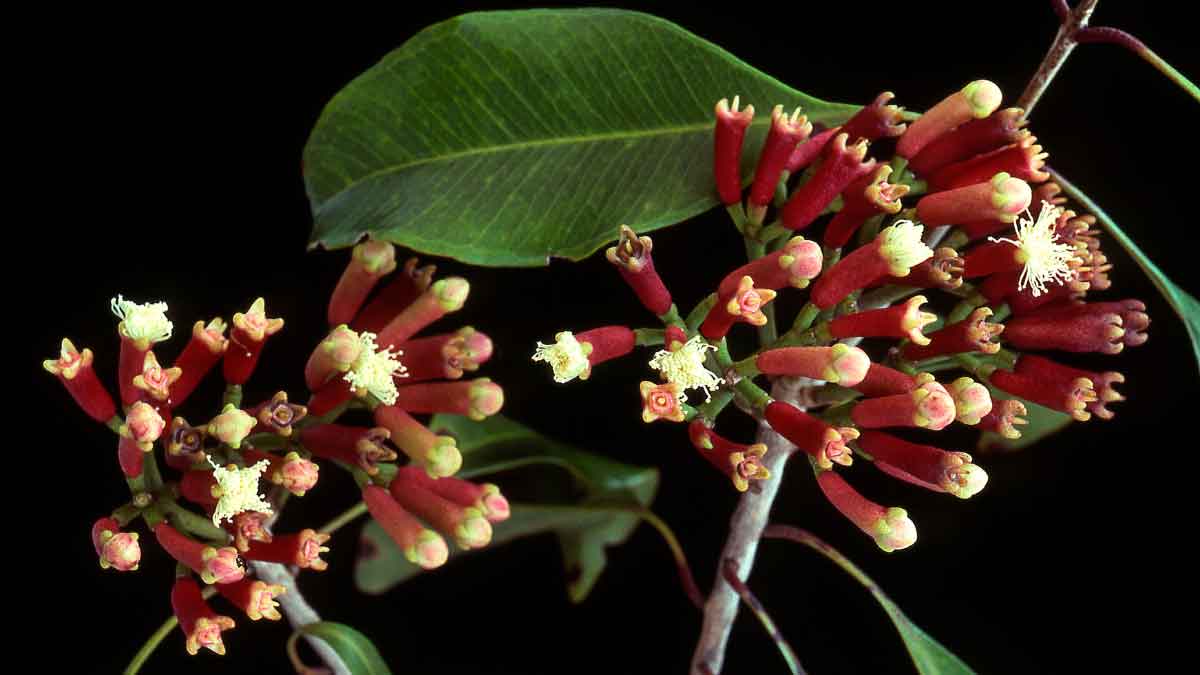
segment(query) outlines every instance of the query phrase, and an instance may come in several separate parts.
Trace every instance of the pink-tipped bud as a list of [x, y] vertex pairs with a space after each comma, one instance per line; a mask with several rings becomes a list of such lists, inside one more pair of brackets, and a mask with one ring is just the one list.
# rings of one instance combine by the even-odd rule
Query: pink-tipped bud
[[992, 410], [982, 418], [978, 426], [981, 431], [988, 431], [997, 433], [1007, 439], [1014, 440], [1021, 437], [1021, 432], [1017, 427], [1027, 423], [1024, 417], [1027, 413], [1026, 407], [1021, 401], [1013, 399], [994, 400]]
[[404, 382], [411, 383], [435, 379], [459, 379], [468, 371], [474, 372], [493, 355], [493, 344], [489, 336], [467, 325], [453, 333], [419, 338], [405, 342], [400, 348], [408, 374]]
[[492, 531], [490, 523], [481, 511], [475, 507], [463, 506], [441, 496], [426, 488], [424, 482], [427, 477], [420, 476], [420, 472], [412, 467], [401, 467], [390, 486], [391, 495], [402, 507], [418, 516], [444, 535], [453, 537], [460, 547], [468, 549], [486, 546], [491, 541]]
[[468, 297], [470, 286], [468, 281], [459, 277], [448, 277], [435, 282], [382, 328], [378, 334], [377, 343], [382, 347], [396, 346], [404, 342], [433, 322], [449, 313], [460, 310]]
[[983, 384], [979, 383], [968, 377], [960, 377], [946, 387], [947, 392], [953, 397], [957, 421], [969, 425], [977, 425], [983, 417], [990, 413], [993, 404], [989, 391]]
[[1004, 173], [997, 173], [982, 182], [924, 196], [917, 204], [917, 217], [927, 226], [938, 226], [983, 221], [1014, 222], [1019, 214], [1028, 209], [1032, 198], [1032, 192], [1027, 182]]
[[749, 276], [743, 276], [732, 294], [727, 297], [721, 296], [710, 311], [700, 328], [701, 335], [711, 340], [718, 340], [726, 335], [734, 323], [746, 323], [756, 326], [766, 325], [767, 319], [762, 310], [762, 307], [773, 300], [777, 294], [775, 290], [755, 287], [754, 279]]
[[752, 278], [756, 287], [761, 289], [806, 288], [812, 279], [816, 278], [821, 272], [823, 257], [820, 245], [815, 242], [797, 236], [792, 238], [779, 250], [745, 264], [727, 275], [718, 287], [718, 296], [724, 298], [733, 296], [737, 291], [743, 278], [748, 276]]
[[439, 534], [426, 528], [411, 514], [402, 507], [385, 488], [369, 484], [363, 491], [363, 500], [372, 516], [396, 544], [407, 560], [425, 569], [432, 569], [440, 566], [448, 560], [449, 551], [445, 541]]
[[357, 466], [373, 477], [379, 473], [379, 463], [394, 461], [399, 455], [385, 444], [390, 437], [390, 431], [383, 427], [368, 428], [334, 424], [310, 426], [301, 432], [300, 441], [316, 456], [342, 461]]
[[903, 108], [888, 103], [895, 95], [891, 92], [886, 91], [879, 94], [872, 102], [861, 109], [843, 125], [842, 130], [852, 139], [863, 138], [869, 141], [874, 141], [878, 139], [900, 136], [905, 132], [906, 126], [902, 121]]
[[963, 89], [948, 96], [909, 125], [907, 130], [901, 137], [897, 145], [896, 154], [907, 159], [915, 158], [921, 150], [944, 134], [959, 126], [972, 120], [985, 118], [997, 109], [1002, 99], [1002, 93], [994, 83], [986, 80], [976, 80], [966, 85]]
[[830, 333], [834, 338], [841, 339], [851, 337], [891, 337], [910, 340], [914, 344], [925, 345], [930, 341], [922, 332], [923, 327], [937, 320], [937, 315], [919, 310], [928, 300], [923, 296], [917, 295], [901, 304], [881, 309], [864, 311], [835, 318], [829, 324]]
[[914, 344], [906, 345], [902, 352], [905, 358], [916, 361], [944, 355], [971, 352], [994, 354], [1000, 350], [1000, 344], [994, 340], [1004, 331], [1005, 325], [987, 321], [994, 314], [989, 307], [978, 307], [966, 319], [947, 326], [929, 335], [929, 343], [924, 345]]
[[315, 391], [339, 373], [344, 373], [350, 369], [359, 357], [364, 346], [358, 334], [343, 323], [336, 327], [319, 343], [310, 356], [305, 368], [305, 384], [311, 391]]
[[822, 160], [810, 179], [794, 191], [781, 211], [781, 224], [789, 229], [796, 230], [806, 228], [824, 211], [827, 206], [853, 182], [874, 169], [875, 161], [866, 157], [868, 142], [862, 138], [847, 147], [848, 137], [844, 132], [839, 134], [823, 149]]
[[196, 572], [207, 584], [221, 584], [232, 583], [243, 578], [246, 570], [241, 566], [237, 550], [232, 547], [215, 548], [194, 540], [164, 522], [154, 528], [155, 535], [161, 547], [172, 557], [180, 563]]
[[258, 422], [252, 415], [230, 404], [226, 404], [221, 413], [212, 419], [206, 427], [206, 434], [235, 449], [240, 448], [242, 441], [251, 433]]
[[386, 324], [427, 290], [432, 283], [436, 268], [435, 264], [420, 266], [417, 258], [413, 257], [406, 261], [402, 270], [369, 301], [358, 313], [350, 324], [354, 330], [378, 333]]
[[462, 456], [453, 437], [436, 435], [397, 406], [381, 406], [375, 408], [374, 415], [376, 423], [390, 432], [392, 442], [414, 462], [422, 466], [432, 478], [450, 476], [457, 472], [462, 463]]
[[246, 559], [291, 565], [295, 565], [303, 569], [312, 569], [320, 572], [328, 568], [328, 563], [319, 557], [330, 550], [326, 545], [331, 536], [326, 533], [319, 533], [312, 529], [305, 529], [295, 534], [276, 535], [270, 542], [252, 542], [245, 554]]
[[123, 532], [115, 518], [101, 518], [94, 523], [92, 530], [92, 541], [102, 569], [112, 568], [118, 571], [133, 571], [138, 569], [141, 557], [138, 533]]
[[488, 378], [478, 378], [471, 381], [422, 383], [398, 387], [395, 405], [411, 413], [446, 413], [466, 416], [476, 421], [480, 421], [499, 412], [504, 402], [503, 389]]
[[163, 369], [152, 351], [147, 351], [141, 372], [133, 377], [133, 384], [135, 388], [143, 392], [145, 396], [156, 401], [169, 402], [171, 386], [182, 376], [182, 370], [178, 367]]
[[798, 144], [808, 138], [812, 130], [812, 126], [797, 107], [789, 116], [782, 105], [776, 105], [772, 111], [771, 126], [761, 151], [750, 192], [747, 198], [749, 214], [752, 222], [761, 223], [767, 206], [772, 200], [787, 162]]
[[381, 278], [394, 271], [396, 267], [394, 246], [390, 243], [376, 240], [368, 240], [355, 246], [351, 258], [331, 296], [327, 313], [329, 325], [349, 324], [354, 318], [368, 295]]
[[291, 451], [281, 458], [264, 453], [256, 452], [245, 452], [246, 460], [256, 462], [264, 458], [271, 463], [266, 473], [267, 478], [273, 483], [282, 486], [297, 497], [303, 496], [317, 484], [319, 477], [319, 467], [316, 463], [301, 457], [296, 451]]
[[69, 339], [64, 338], [61, 343], [60, 355], [58, 359], [45, 360], [42, 365], [46, 371], [56, 376], [83, 411], [98, 422], [105, 423], [117, 414], [115, 402], [99, 380], [93, 368], [94, 355], [90, 349], [77, 350]]
[[[273, 540], [273, 535], [266, 529], [266, 521], [271, 517], [266, 513], [251, 511], [244, 511], [235, 515], [232, 523], [226, 525], [226, 529], [233, 534], [235, 547], [241, 552], [249, 551], [250, 542], [269, 542]], [[189, 472], [193, 473], [204, 473], [202, 472]]]
[[910, 392], [918, 386], [925, 382], [928, 378], [918, 378], [877, 363], [871, 363], [864, 378], [857, 384], [851, 386], [868, 397], [879, 397]]
[[852, 462], [852, 452], [846, 442], [856, 439], [859, 434], [858, 430], [848, 427], [834, 427], [815, 417], [807, 414], [789, 403], [774, 401], [766, 407], [765, 416], [768, 422], [774, 430], [802, 450], [809, 454], [821, 469], [830, 469], [834, 463], [849, 466]]
[[874, 539], [877, 545], [884, 551], [889, 553], [912, 545], [916, 541], [917, 535], [915, 527], [904, 509], [897, 507], [886, 508], [868, 500], [856, 491], [839, 475], [833, 471], [822, 471], [818, 476], [818, 485], [832, 505], [863, 532]]
[[851, 411], [851, 417], [856, 425], [869, 429], [907, 426], [925, 428], [936, 431], [944, 428], [954, 421], [956, 414], [954, 400], [944, 387], [933, 380], [932, 375], [922, 374], [917, 377], [918, 385], [911, 392], [861, 400]]
[[[862, 349], [839, 343], [829, 347], [789, 347], [766, 350], [756, 356], [754, 363], [758, 373], [774, 375], [802, 376], [826, 381], [848, 387], [852, 387], [860, 383], [866, 375], [871, 365], [869, 357]], [[744, 373], [751, 376], [756, 373]]]
[[202, 647], [222, 656], [226, 651], [222, 638], [222, 632], [233, 628], [235, 623], [230, 617], [219, 615], [209, 607], [202, 594], [199, 586], [192, 577], [187, 576], [176, 579], [171, 594], [171, 603], [180, 627], [186, 638], [185, 646], [188, 653], [195, 656]]
[[770, 478], [770, 471], [761, 463], [768, 447], [764, 444], [745, 445], [732, 442], [718, 435], [702, 421], [698, 419], [689, 424], [689, 436], [694, 446], [709, 462], [730, 479], [736, 489], [741, 492], [748, 491], [751, 481], [762, 481]]
[[876, 467], [898, 479], [936, 491], [949, 493], [964, 500], [980, 492], [986, 484], [988, 477], [984, 470], [973, 463], [970, 454], [959, 452], [949, 452], [936, 447], [908, 442], [885, 433], [874, 431], [865, 431], [858, 440], [859, 446], [873, 457]]
[[165, 421], [154, 407], [144, 402], [139, 401], [133, 404], [127, 412], [125, 422], [120, 428], [121, 435], [134, 441], [142, 451], [149, 452], [152, 448], [154, 443], [161, 435], [166, 425]]
[[739, 97], [735, 96], [732, 105], [724, 98], [717, 102], [715, 109], [716, 124], [714, 134], [714, 159], [713, 170], [718, 193], [723, 203], [727, 206], [741, 202], [741, 156], [745, 133], [754, 116], [754, 107], [748, 104], [744, 110], [738, 111]]

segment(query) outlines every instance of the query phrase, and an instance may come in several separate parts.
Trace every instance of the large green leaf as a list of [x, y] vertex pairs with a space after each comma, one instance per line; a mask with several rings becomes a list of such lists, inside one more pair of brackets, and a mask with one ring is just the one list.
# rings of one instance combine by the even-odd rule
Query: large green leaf
[[[532, 463], [551, 464], [564, 468], [564, 480], [575, 482], [579, 496], [574, 503], [535, 504], [513, 503], [511, 519], [495, 525], [491, 546], [536, 533], [554, 532], [558, 535], [570, 581], [568, 590], [572, 601], [582, 601], [594, 585], [606, 563], [605, 547], [623, 543], [637, 526], [641, 511], [652, 502], [660, 480], [657, 470], [623, 464], [558, 443], [502, 416], [494, 416], [483, 422], [474, 422], [459, 416], [437, 415], [429, 426], [439, 433], [455, 436], [465, 461], [458, 475], [469, 478]], [[408, 561], [382, 529], [373, 520], [363, 528], [363, 552], [356, 564], [355, 577], [358, 587], [366, 593], [381, 593], [423, 571]], [[464, 552], [453, 551], [452, 558]]]
[[643, 232], [678, 223], [717, 205], [711, 167], [713, 108], [717, 100], [737, 94], [760, 111], [747, 138], [746, 162], [753, 161], [767, 129], [771, 105], [803, 106], [811, 121], [832, 125], [844, 121], [857, 107], [824, 102], [798, 92], [670, 22], [641, 13], [607, 9], [576, 9], [469, 13], [423, 30], [344, 88], [325, 108], [304, 150], [304, 174], [315, 223], [311, 242], [331, 247], [350, 246], [366, 233], [421, 251], [484, 265], [534, 266], [547, 264], [551, 255], [580, 260], [614, 237], [619, 223]]
[[989, 385], [989, 389], [993, 399], [1017, 398], [1025, 405], [1027, 413], [1024, 418], [1028, 423], [1019, 427], [1022, 435], [1016, 439], [1009, 439], [995, 432], [981, 432], [977, 448], [981, 451], [1012, 451], [1022, 449], [1033, 445], [1068, 426], [1073, 418], [1069, 415], [997, 390]]
[[331, 647], [343, 661], [352, 675], [391, 675], [391, 672], [371, 640], [354, 628], [340, 623], [324, 621], [300, 626], [298, 633], [318, 638]]
[[1200, 368], [1200, 302], [1169, 279], [1157, 266], [1116, 223], [1110, 216], [1106, 213], [1081, 190], [1053, 169], [1049, 169], [1053, 179], [1061, 185], [1065, 193], [1094, 215], [1111, 237], [1117, 241], [1144, 271], [1163, 296], [1180, 317], [1190, 338], [1195, 359]]
[[763, 532], [765, 538], [783, 538], [803, 544], [817, 551], [832, 561], [853, 577], [867, 589], [881, 605], [896, 627], [917, 670], [922, 675], [969, 675], [975, 672], [958, 657], [913, 623], [882, 591], [878, 585], [849, 560], [834, 548], [805, 530], [785, 525], [771, 525]]

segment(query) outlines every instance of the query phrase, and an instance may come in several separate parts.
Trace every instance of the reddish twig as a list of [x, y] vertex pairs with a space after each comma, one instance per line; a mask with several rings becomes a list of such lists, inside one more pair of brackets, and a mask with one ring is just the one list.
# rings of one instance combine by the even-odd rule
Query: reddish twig
[[779, 650], [793, 675], [803, 675], [805, 671], [794, 651], [782, 635], [762, 604], [743, 581], [737, 576], [737, 562], [726, 558], [723, 568], [724, 578], [760, 621]]

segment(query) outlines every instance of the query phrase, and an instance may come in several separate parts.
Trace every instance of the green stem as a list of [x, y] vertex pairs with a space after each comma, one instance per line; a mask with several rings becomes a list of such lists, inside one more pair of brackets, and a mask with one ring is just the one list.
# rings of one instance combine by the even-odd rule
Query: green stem
[[694, 334], [705, 319], [717, 301], [717, 295], [714, 293], [706, 297], [698, 303], [689, 313], [685, 321], [685, 326], [689, 334]]
[[660, 329], [641, 328], [633, 330], [635, 337], [635, 344], [639, 346], [662, 346], [665, 338], [665, 329]]
[[1138, 55], [1157, 69], [1171, 81], [1181, 88], [1199, 103], [1200, 101], [1200, 88], [1169, 63], [1143, 44], [1141, 49], [1135, 50]]
[[228, 384], [223, 395], [223, 406], [227, 405], [231, 405], [235, 407], [240, 407], [242, 400], [242, 386], [235, 384]]
[[330, 534], [353, 521], [368, 512], [365, 502], [360, 501], [343, 512], [319, 528], [318, 532]]
[[742, 396], [748, 405], [761, 413], [772, 400], [771, 396], [765, 391], [757, 386], [749, 378], [744, 378], [735, 383], [734, 388], [738, 394]]
[[162, 498], [157, 502], [165, 510], [172, 525], [179, 529], [185, 530], [198, 537], [207, 541], [213, 541], [226, 542], [229, 534], [223, 529], [212, 524], [211, 520], [198, 515], [186, 509], [170, 498]]
[[114, 415], [113, 417], [108, 420], [105, 424], [110, 430], [119, 435], [121, 435], [121, 428], [124, 423], [123, 419], [119, 416]]
[[715, 423], [716, 419], [724, 409], [734, 398], [734, 392], [729, 389], [721, 389], [712, 394], [711, 399], [700, 405], [696, 408], [698, 417], [699, 416], [710, 424]]
[[683, 326], [684, 322], [676, 305], [673, 303], [666, 313], [658, 316], [664, 325], [670, 325]]

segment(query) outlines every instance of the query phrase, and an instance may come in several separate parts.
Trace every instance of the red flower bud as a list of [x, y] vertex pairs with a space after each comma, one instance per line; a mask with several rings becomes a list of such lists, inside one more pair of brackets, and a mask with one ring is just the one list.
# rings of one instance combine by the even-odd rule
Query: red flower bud
[[819, 156], [832, 139], [842, 132], [842, 126], [837, 126], [820, 132], [812, 136], [806, 141], [799, 143], [789, 158], [785, 168], [792, 175], [812, 164]]
[[709, 462], [730, 479], [738, 491], [745, 492], [752, 480], [765, 480], [770, 478], [770, 472], [762, 464], [762, 458], [767, 451], [767, 445], [759, 443], [747, 446], [730, 441], [716, 434], [700, 420], [695, 420], [689, 426], [689, 435], [694, 446]]
[[426, 472], [410, 470], [404, 470], [404, 479], [409, 482], [435, 494], [460, 506], [477, 509], [490, 523], [501, 522], [508, 519], [511, 514], [509, 504], [496, 485], [488, 483], [478, 484], [470, 481], [452, 477], [430, 478]]
[[774, 290], [755, 288], [754, 280], [749, 276], [743, 276], [733, 293], [726, 297], [719, 296], [718, 301], [712, 308], [700, 328], [700, 333], [710, 340], [718, 340], [726, 335], [734, 323], [748, 323], [755, 326], [765, 325], [767, 321], [766, 315], [762, 312], [762, 307], [774, 299], [777, 294]]
[[1039, 377], [1033, 377], [1002, 370], [997, 370], [989, 376], [990, 383], [997, 388], [1010, 394], [1068, 414], [1078, 421], [1087, 421], [1092, 415], [1085, 408], [1097, 399], [1093, 383], [1090, 379], [1084, 377], [1074, 378], [1070, 380], [1050, 380]]
[[400, 506], [418, 516], [444, 535], [453, 537], [459, 546], [466, 549], [484, 547], [490, 542], [492, 535], [491, 525], [481, 511], [473, 507], [465, 507], [443, 497], [424, 487], [425, 483], [418, 475], [421, 471], [413, 467], [401, 467], [390, 486], [390, 492]]
[[459, 277], [448, 277], [435, 282], [382, 328], [378, 334], [377, 343], [383, 348], [399, 345], [433, 322], [449, 313], [457, 311], [464, 305], [469, 292], [469, 282]]
[[892, 171], [891, 166], [881, 165], [876, 168], [873, 173], [865, 174], [858, 178], [847, 187], [842, 194], [844, 202], [842, 207], [827, 225], [823, 237], [823, 243], [829, 248], [840, 248], [846, 245], [868, 218], [881, 214], [894, 214], [899, 212], [902, 206], [901, 199], [910, 189], [908, 185], [888, 183], [888, 178]]
[[902, 353], [906, 359], [917, 361], [944, 355], [971, 352], [994, 354], [1000, 350], [1000, 343], [993, 341], [1004, 331], [1004, 324], [987, 322], [993, 313], [989, 307], [978, 307], [966, 319], [947, 326], [929, 335], [928, 345], [910, 344], [905, 346]]
[[619, 238], [616, 246], [608, 248], [606, 252], [606, 259], [615, 266], [622, 277], [635, 293], [643, 306], [656, 315], [662, 315], [668, 312], [672, 304], [671, 296], [655, 269], [651, 253], [653, 244], [649, 237], [638, 237], [634, 231], [622, 224], [619, 229]]
[[412, 383], [433, 379], [460, 379], [466, 371], [474, 372], [493, 355], [493, 343], [486, 334], [467, 325], [453, 333], [430, 336], [407, 341], [400, 346], [408, 373], [405, 382]]
[[917, 218], [928, 227], [990, 220], [1013, 223], [1018, 215], [1029, 207], [1032, 193], [1027, 183], [1006, 173], [996, 173], [980, 182], [949, 190], [926, 195], [920, 199], [917, 205]]
[[138, 543], [139, 533], [127, 533], [122, 531], [117, 521], [112, 518], [101, 518], [94, 523], [92, 530], [92, 540], [101, 568], [106, 569], [112, 568], [118, 571], [133, 571], [138, 569], [142, 552]]
[[1036, 144], [1037, 138], [1031, 135], [1026, 135], [1013, 144], [963, 162], [948, 165], [930, 174], [927, 179], [930, 191], [950, 190], [989, 180], [994, 175], [1001, 172], [1034, 184], [1048, 180], [1049, 174], [1043, 169], [1048, 153], [1043, 152], [1042, 146]]
[[830, 309], [854, 291], [867, 287], [888, 276], [905, 277], [910, 273], [911, 268], [932, 256], [934, 252], [922, 242], [923, 227], [903, 219], [881, 231], [873, 242], [855, 249], [823, 273], [813, 285], [810, 298], [812, 302], [822, 309]]
[[180, 563], [196, 572], [207, 584], [221, 584], [232, 583], [243, 578], [246, 572], [239, 562], [238, 551], [232, 547], [217, 548], [192, 539], [164, 522], [156, 526], [154, 530], [158, 542], [167, 553]]
[[331, 538], [328, 533], [319, 533], [312, 529], [305, 529], [293, 534], [275, 535], [270, 542], [253, 541], [244, 555], [247, 559], [278, 563], [288, 565], [295, 565], [303, 569], [324, 570], [328, 568], [328, 563], [320, 558], [320, 554], [328, 552], [329, 548], [323, 545]]
[[285, 593], [285, 587], [278, 584], [267, 584], [263, 581], [246, 578], [231, 584], [225, 584], [217, 586], [217, 590], [224, 598], [244, 612], [253, 622], [264, 618], [277, 621], [283, 617], [277, 609], [278, 605], [274, 598]]
[[224, 335], [226, 323], [218, 317], [211, 320], [207, 325], [200, 320], [194, 324], [191, 337], [183, 351], [173, 364], [181, 370], [181, 376], [170, 388], [172, 405], [178, 407], [186, 401], [199, 383], [222, 358], [227, 350], [229, 341]]
[[936, 288], [950, 291], [958, 288], [963, 284], [964, 260], [955, 249], [943, 246], [935, 250], [932, 257], [912, 267], [908, 275], [904, 277], [886, 277], [881, 283], [909, 286], [919, 288]]
[[996, 111], [984, 118], [969, 120], [926, 145], [909, 163], [909, 168], [918, 175], [925, 176], [945, 166], [987, 153], [1020, 140], [1030, 133], [1024, 127], [1028, 123], [1021, 108], [1009, 108]]
[[897, 507], [886, 508], [868, 500], [856, 491], [834, 471], [821, 471], [817, 478], [819, 487], [833, 506], [862, 531], [873, 538], [882, 550], [889, 553], [912, 545], [915, 541], [917, 536], [915, 527], [904, 509]]
[[774, 430], [811, 456], [822, 469], [832, 468], [833, 463], [848, 465], [852, 464], [852, 453], [846, 442], [859, 436], [858, 430], [848, 427], [833, 427], [818, 418], [811, 416], [792, 405], [781, 401], [773, 401], [765, 409], [765, 418]]
[[798, 144], [808, 138], [812, 130], [812, 125], [807, 121], [807, 117], [800, 114], [800, 108], [796, 108], [790, 116], [785, 113], [782, 105], [776, 105], [772, 111], [771, 126], [761, 151], [750, 192], [747, 199], [749, 215], [753, 222], [760, 223], [767, 206], [772, 200], [787, 162]]
[[98, 422], [104, 423], [116, 416], [116, 406], [111, 396], [100, 382], [93, 368], [94, 357], [92, 351], [86, 348], [81, 352], [77, 350], [70, 340], [63, 338], [61, 345], [60, 357], [55, 360], [45, 360], [42, 365], [47, 371], [56, 376], [83, 411]]
[[372, 516], [395, 543], [409, 561], [425, 569], [432, 569], [440, 566], [447, 561], [449, 553], [445, 540], [437, 533], [426, 528], [397, 502], [385, 488], [368, 484], [363, 490], [363, 500]]
[[823, 256], [820, 246], [815, 242], [797, 236], [792, 238], [779, 250], [754, 260], [729, 273], [722, 281], [718, 288], [718, 296], [722, 298], [732, 297], [737, 291], [742, 279], [748, 276], [752, 278], [756, 287], [775, 290], [787, 287], [806, 288], [811, 280], [819, 275], [821, 271]]
[[919, 382], [917, 378], [878, 363], [870, 363], [865, 377], [857, 385], [849, 385], [869, 397], [879, 397], [910, 392], [922, 383], [924, 379]]
[[1113, 385], [1122, 383], [1126, 380], [1120, 372], [1107, 372], [1101, 373], [1073, 368], [1033, 354], [1026, 354], [1019, 358], [1014, 368], [1014, 373], [1026, 377], [1045, 380], [1063, 390], [1071, 390], [1081, 378], [1091, 381], [1096, 400], [1086, 401], [1086, 411], [1108, 421], [1114, 417], [1114, 413], [1106, 408], [1107, 404], [1126, 400], [1114, 389]]
[[918, 386], [910, 392], [866, 399], [857, 403], [851, 411], [851, 418], [857, 426], [870, 429], [903, 426], [926, 428], [936, 431], [945, 428], [957, 417], [954, 400], [943, 386], [934, 381], [929, 374], [918, 375]]
[[843, 125], [842, 130], [852, 139], [862, 138], [871, 141], [887, 137], [894, 137], [902, 135], [906, 131], [906, 126], [902, 121], [902, 108], [888, 103], [895, 95], [891, 92], [886, 91], [879, 94], [872, 102], [861, 109]]
[[397, 388], [398, 396], [395, 404], [408, 412], [417, 413], [447, 413], [467, 416], [476, 421], [480, 421], [500, 411], [504, 401], [503, 389], [488, 378], [478, 378], [471, 381], [423, 383], [402, 386]]
[[394, 461], [397, 457], [397, 453], [385, 444], [391, 435], [388, 429], [381, 427], [370, 428], [349, 426], [338, 424], [324, 424], [306, 428], [301, 433], [300, 439], [302, 444], [317, 456], [340, 461], [357, 466], [373, 476], [379, 472], [378, 463]]
[[738, 111], [739, 97], [735, 96], [731, 108], [727, 99], [720, 99], [715, 108], [716, 124], [714, 134], [714, 175], [719, 195], [724, 204], [731, 205], [740, 202], [742, 185], [740, 169], [742, 149], [745, 133], [753, 118], [754, 110], [753, 105], [747, 105], [743, 111]]
[[285, 322], [281, 318], [267, 318], [265, 311], [265, 300], [260, 297], [254, 301], [246, 313], [236, 313], [233, 317], [233, 328], [229, 349], [224, 353], [223, 372], [226, 383], [242, 385], [248, 380], [256, 365], [266, 339], [280, 330]]
[[376, 240], [369, 240], [354, 246], [351, 258], [331, 296], [327, 313], [327, 318], [330, 326], [350, 323], [358, 312], [368, 295], [382, 277], [394, 271], [396, 267], [394, 246], [390, 243]]
[[391, 432], [391, 441], [415, 463], [421, 466], [433, 477], [441, 477], [453, 475], [461, 466], [462, 458], [453, 437], [436, 435], [397, 406], [380, 405], [374, 410], [375, 423]]
[[923, 327], [937, 320], [937, 315], [919, 310], [927, 301], [925, 296], [914, 296], [903, 303], [885, 308], [860, 312], [841, 316], [832, 320], [829, 325], [830, 334], [835, 338], [840, 339], [851, 337], [891, 337], [909, 340], [918, 345], [927, 345], [930, 341], [922, 332]]
[[824, 149], [821, 162], [810, 179], [794, 191], [781, 211], [781, 225], [795, 231], [808, 227], [823, 210], [855, 180], [873, 170], [876, 161], [865, 159], [868, 142], [862, 139], [847, 147], [847, 136], [844, 132], [837, 135]]
[[969, 498], [981, 491], [987, 481], [987, 474], [979, 467], [973, 464], [971, 456], [961, 452], [949, 452], [933, 446], [911, 443], [882, 432], [866, 430], [857, 441], [863, 451], [873, 457], [876, 467], [901, 480], [939, 492], [947, 492], [963, 499]]
[[199, 585], [190, 577], [181, 577], [176, 580], [171, 592], [171, 603], [180, 627], [186, 638], [185, 646], [190, 655], [196, 655], [202, 646], [220, 655], [225, 654], [225, 647], [222, 640], [222, 632], [233, 628], [235, 624], [231, 618], [218, 614], [211, 609], [203, 597]]
[[765, 350], [755, 356], [755, 365], [758, 372], [767, 375], [801, 376], [823, 380], [851, 388], [861, 382], [872, 365], [867, 354], [859, 348], [840, 343], [827, 347], [789, 347]]
[[355, 331], [367, 331], [377, 333], [393, 318], [413, 302], [430, 287], [437, 266], [431, 264], [418, 267], [419, 261], [414, 257], [407, 260], [402, 271], [375, 295], [349, 324]]
[[310, 391], [315, 391], [338, 374], [347, 372], [359, 357], [364, 346], [356, 332], [344, 324], [335, 327], [317, 346], [308, 359], [305, 369], [305, 382]]
[[1028, 423], [1023, 417], [1028, 413], [1023, 403], [1015, 399], [995, 399], [991, 411], [981, 419], [978, 428], [982, 431], [988, 431], [997, 433], [1008, 439], [1013, 440], [1020, 438], [1021, 434], [1017, 427]]
[[908, 126], [907, 130], [901, 137], [897, 145], [896, 154], [910, 160], [918, 155], [922, 149], [946, 133], [973, 119], [982, 119], [990, 115], [999, 105], [1002, 95], [998, 87], [988, 80], [977, 80], [968, 84], [961, 90], [952, 94], [927, 111]]
[[1095, 352], [1114, 354], [1121, 352], [1127, 341], [1137, 344], [1144, 342], [1145, 334], [1139, 332], [1146, 324], [1137, 323], [1129, 327], [1124, 326], [1121, 314], [1114, 311], [1090, 312], [1077, 311], [1073, 312], [1041, 312], [1010, 318], [1006, 324], [1006, 340], [1016, 348], [1024, 350], [1056, 350], [1074, 352]]

